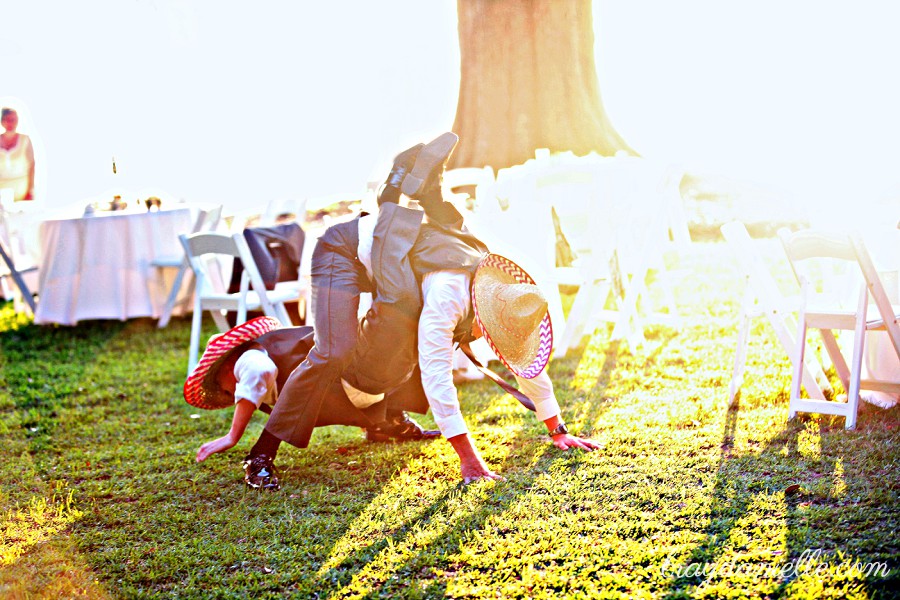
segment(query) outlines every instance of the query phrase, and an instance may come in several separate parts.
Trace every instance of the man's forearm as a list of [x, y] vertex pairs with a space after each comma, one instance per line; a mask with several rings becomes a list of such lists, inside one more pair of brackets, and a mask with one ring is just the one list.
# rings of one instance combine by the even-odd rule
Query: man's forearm
[[448, 438], [449, 441], [463, 463], [481, 460], [480, 456], [474, 446], [468, 434], [465, 433]]
[[492, 471], [483, 460], [471, 440], [470, 436], [466, 433], [447, 438], [460, 458], [460, 470], [464, 482], [467, 483], [481, 479], [503, 479]]

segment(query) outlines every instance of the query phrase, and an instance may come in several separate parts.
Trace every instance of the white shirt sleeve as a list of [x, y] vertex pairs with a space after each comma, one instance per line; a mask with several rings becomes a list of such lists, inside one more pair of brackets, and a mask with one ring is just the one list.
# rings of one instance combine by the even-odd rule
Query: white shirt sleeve
[[418, 326], [418, 348], [423, 387], [435, 420], [444, 437], [448, 438], [469, 432], [461, 411], [452, 375], [453, 363], [453, 332], [458, 322], [466, 316], [470, 307], [469, 286], [470, 275], [464, 271], [436, 271], [426, 275], [422, 281], [423, 307]]
[[278, 393], [276, 380], [278, 371], [276, 366], [264, 350], [251, 349], [244, 352], [235, 363], [234, 370], [234, 375], [236, 379], [235, 395], [235, 403], [243, 399], [253, 402], [258, 409], [263, 402], [274, 405]]
[[536, 416], [538, 420], [543, 421], [554, 416], [558, 416], [561, 412], [554, 392], [552, 382], [545, 368], [539, 375], [531, 379], [522, 378], [517, 376], [516, 378], [520, 391], [527, 396], [534, 402], [536, 410]]
[[369, 279], [373, 280], [372, 255], [374, 236], [374, 231], [377, 221], [376, 215], [369, 214], [367, 215], [361, 215], [358, 221], [358, 242], [357, 255], [360, 261], [364, 266]]
[[[423, 307], [418, 328], [418, 340], [419, 358], [423, 387], [436, 422], [444, 437], [448, 438], [468, 432], [461, 410], [452, 375], [453, 363], [453, 333], [457, 325], [468, 313], [471, 307], [470, 288], [470, 275], [464, 271], [437, 271], [426, 275], [422, 281]], [[537, 418], [542, 421], [561, 414], [551, 381], [545, 370], [533, 379], [516, 378], [521, 391], [535, 402]]]

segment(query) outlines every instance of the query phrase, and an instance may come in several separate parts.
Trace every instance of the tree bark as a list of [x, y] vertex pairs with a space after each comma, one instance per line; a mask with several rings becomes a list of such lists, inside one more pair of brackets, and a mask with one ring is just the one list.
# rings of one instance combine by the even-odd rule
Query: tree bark
[[461, 53], [461, 76], [459, 97], [453, 131], [460, 135], [460, 142], [450, 160], [449, 168], [493, 166], [494, 170], [521, 163], [534, 156], [535, 148], [548, 148], [552, 151], [571, 151], [580, 156], [595, 151], [602, 155], [612, 155], [621, 150], [634, 153], [612, 126], [602, 104], [595, 66], [592, 0], [458, 0], [459, 34]]

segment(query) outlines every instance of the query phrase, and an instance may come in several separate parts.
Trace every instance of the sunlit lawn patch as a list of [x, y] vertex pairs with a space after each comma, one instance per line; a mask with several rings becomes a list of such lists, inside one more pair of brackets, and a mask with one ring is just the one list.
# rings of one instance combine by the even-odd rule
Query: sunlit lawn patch
[[892, 597], [897, 584], [900, 495], [897, 484], [899, 411], [862, 406], [858, 430], [844, 431], [842, 418], [814, 417], [786, 423], [789, 363], [764, 320], [754, 324], [742, 397], [732, 411], [724, 406], [732, 366], [741, 283], [723, 244], [701, 243], [677, 259], [683, 273], [676, 290], [681, 326], [648, 326], [643, 347], [609, 341], [610, 329], [602, 326], [585, 346], [549, 367], [568, 423], [603, 444], [603, 450], [589, 454], [561, 453], [551, 447], [542, 425], [486, 381], [460, 388], [465, 414], [486, 459], [507, 481], [459, 486], [456, 458], [447, 442], [368, 445], [356, 428], [318, 429], [308, 450], [284, 446], [278, 457], [285, 485], [279, 493], [259, 494], [243, 488], [239, 463], [263, 425], [258, 416], [239, 447], [199, 465], [192, 462], [197, 446], [227, 429], [230, 413], [194, 410], [181, 399], [190, 322], [178, 319], [161, 331], [149, 320], [86, 323], [73, 328], [35, 326], [13, 315], [11, 304], [0, 305], [0, 439], [4, 459], [0, 464], [0, 596], [85, 597], [468, 597]]

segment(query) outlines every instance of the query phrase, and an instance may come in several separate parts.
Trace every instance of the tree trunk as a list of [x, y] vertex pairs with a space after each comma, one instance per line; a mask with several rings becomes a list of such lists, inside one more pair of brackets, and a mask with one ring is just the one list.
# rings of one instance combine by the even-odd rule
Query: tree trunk
[[548, 148], [552, 151], [571, 151], [580, 156], [595, 151], [602, 155], [611, 155], [620, 150], [634, 153], [612, 126], [602, 104], [595, 67], [592, 0], [458, 0], [459, 36], [461, 51], [461, 76], [459, 98], [453, 131], [460, 135], [460, 142], [450, 160], [449, 168], [491, 166], [497, 169], [521, 163], [533, 157], [536, 148]]

